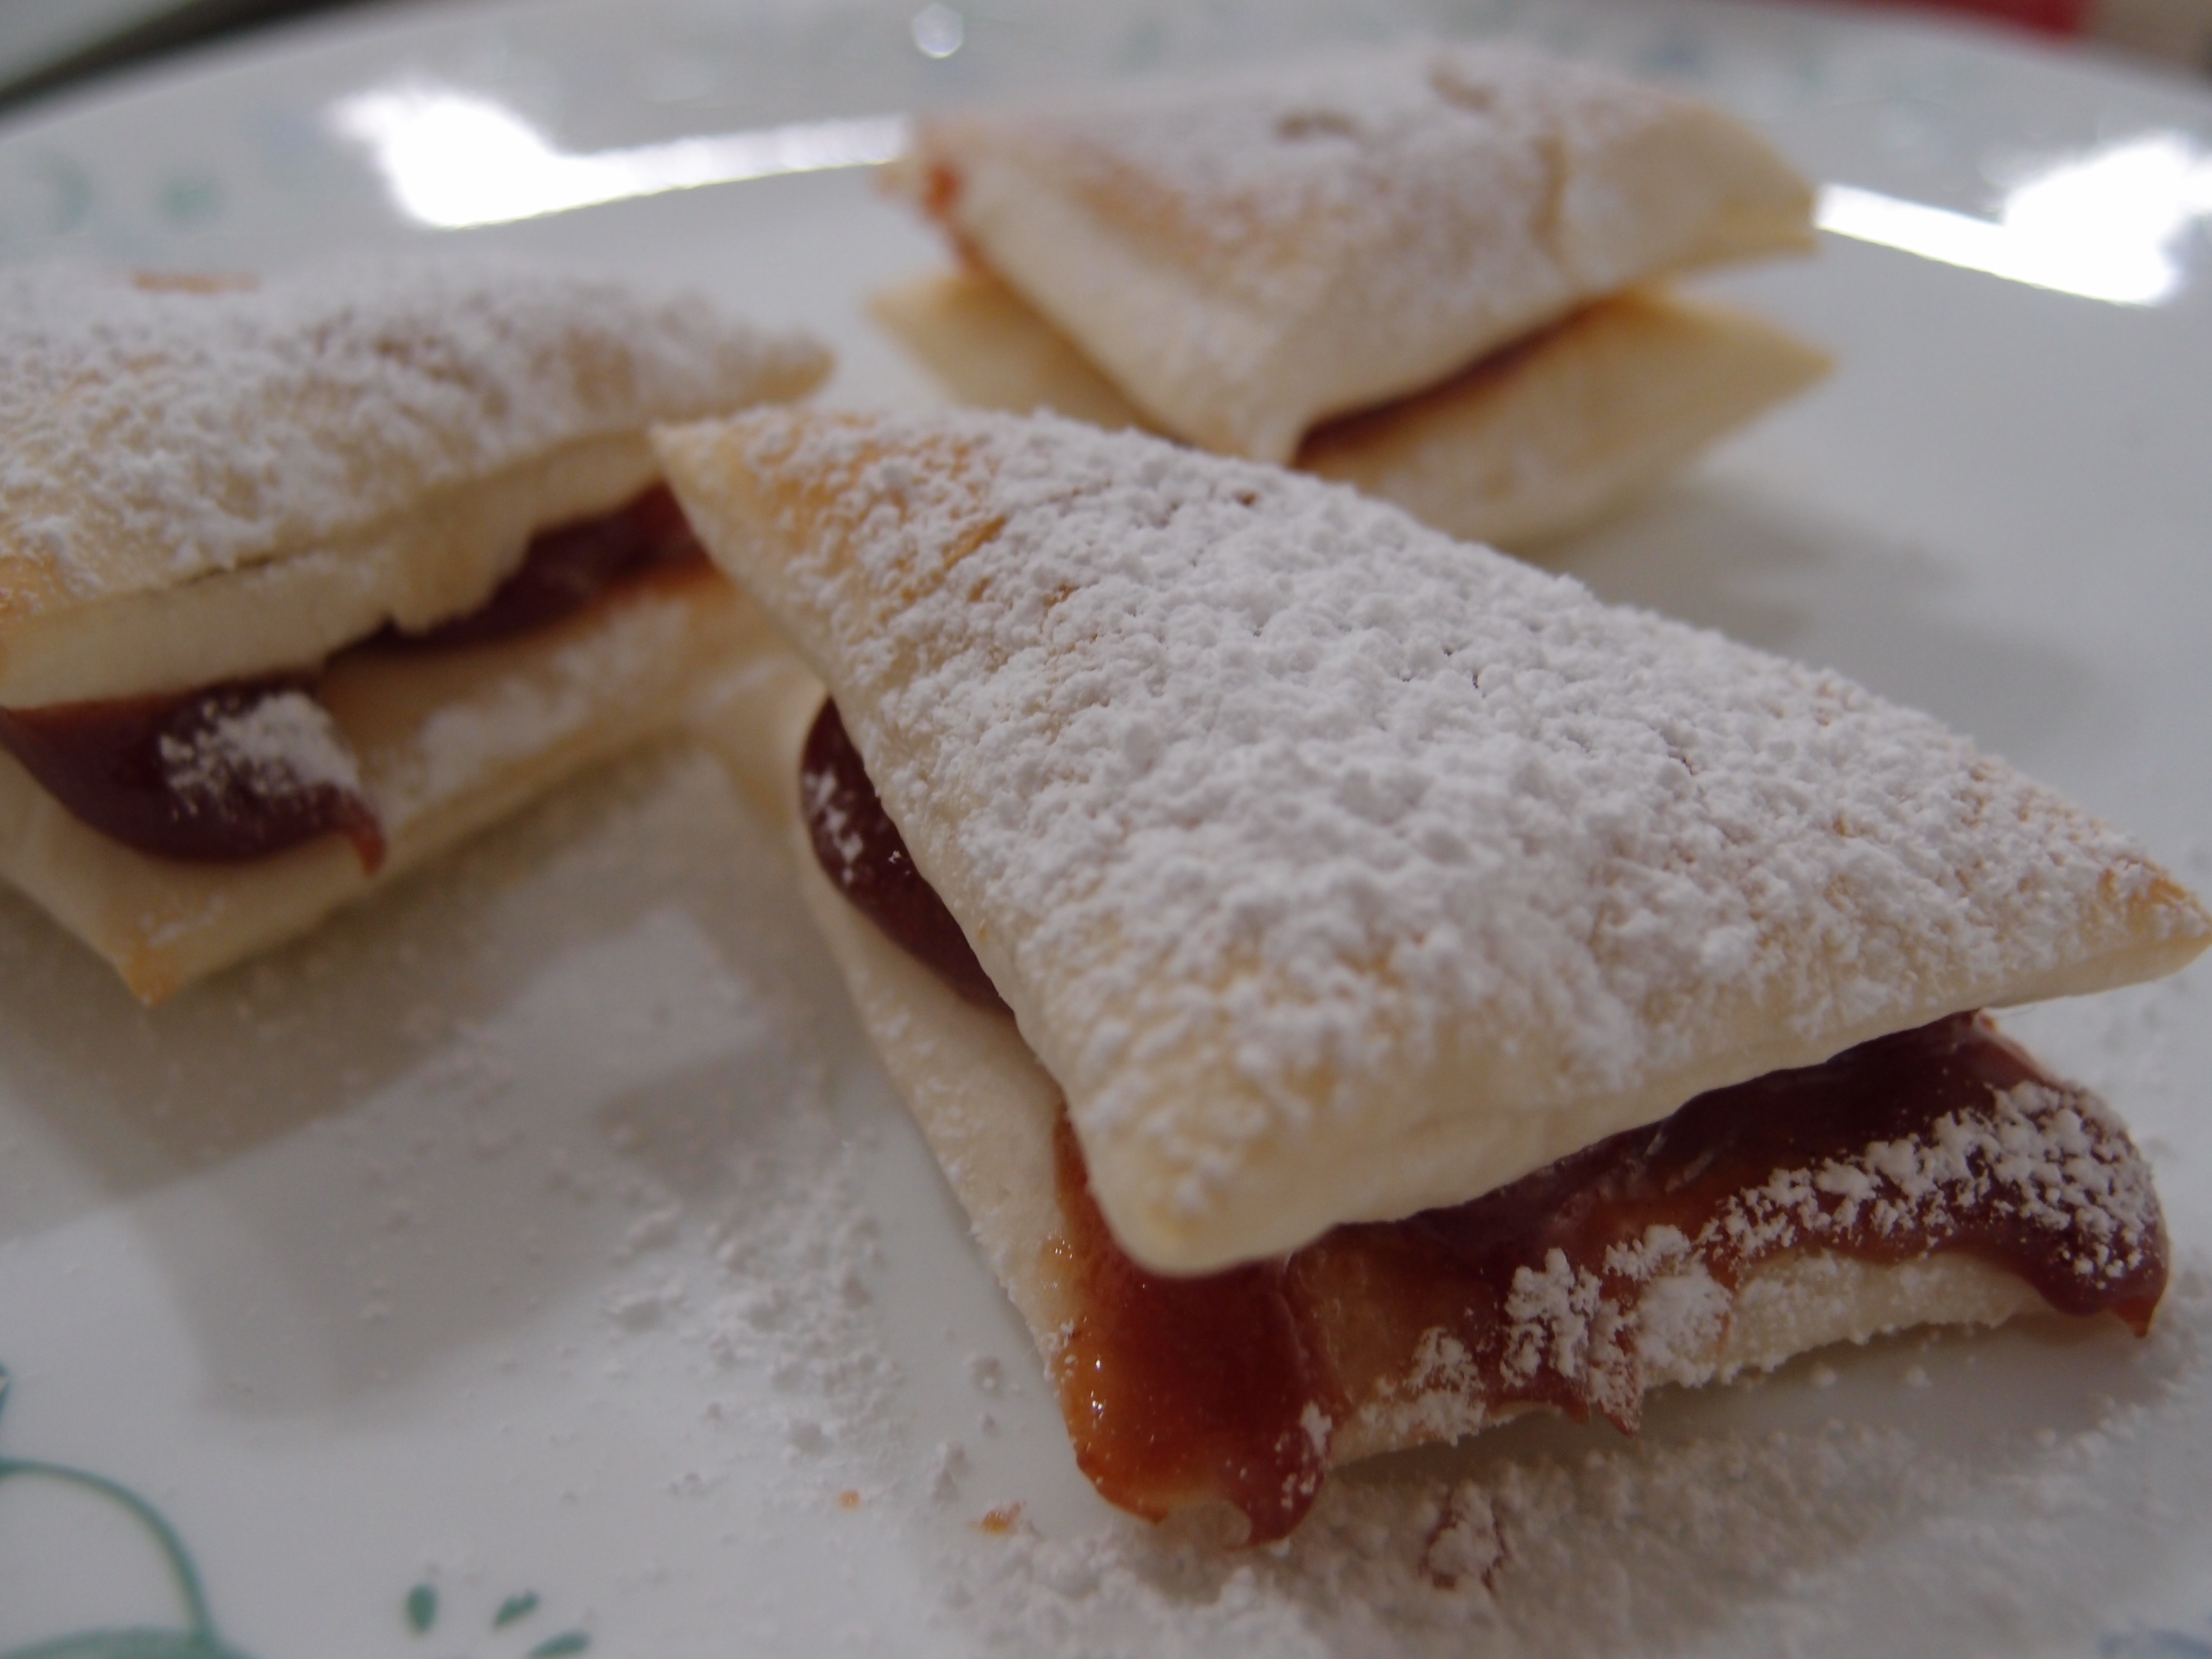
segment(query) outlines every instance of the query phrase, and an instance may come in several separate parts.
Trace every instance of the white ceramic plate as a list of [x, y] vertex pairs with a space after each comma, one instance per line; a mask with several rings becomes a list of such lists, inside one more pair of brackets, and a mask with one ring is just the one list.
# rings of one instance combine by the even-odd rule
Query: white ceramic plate
[[[2185, 1273], [2152, 1340], [2042, 1329], [1892, 1343], [1800, 1364], [1760, 1386], [1656, 1401], [1644, 1438], [1534, 1424], [1341, 1480], [1291, 1546], [1232, 1556], [1111, 1516], [1078, 1477], [1034, 1362], [858, 1035], [766, 836], [705, 762], [672, 748], [603, 773], [315, 939], [147, 1013], [22, 902], [0, 902], [0, 1653], [103, 1659], [917, 1652], [2023, 1651], [2212, 1655], [2212, 1298], [2203, 1273], [2212, 1235], [2208, 975], [2015, 1021], [2051, 1061], [2106, 1090], [2156, 1159]], [[1836, 666], [1944, 716], [2129, 825], [2200, 882], [2211, 874], [2212, 258], [2212, 105], [2193, 89], [1938, 27], [1753, 9], [1095, 1], [1083, 7], [604, 1], [398, 10], [171, 70], [0, 131], [0, 253], [236, 269], [438, 238], [604, 269], [678, 273], [839, 343], [841, 400], [928, 396], [858, 319], [863, 290], [938, 256], [851, 168], [639, 198], [483, 229], [434, 231], [408, 216], [365, 139], [428, 107], [463, 112], [401, 179], [464, 217], [648, 182], [684, 136], [757, 131], [1419, 28], [1521, 34], [1694, 85], [1758, 120], [1823, 181], [1837, 222], [2010, 272], [2001, 277], [1840, 237], [1818, 259], [1725, 283], [1838, 351], [1838, 377], [1563, 559], [1596, 588]], [[1452, 1526], [1491, 1571], [1442, 1583], [1431, 1538]], [[810, 153], [881, 142], [867, 125], [804, 132]]]

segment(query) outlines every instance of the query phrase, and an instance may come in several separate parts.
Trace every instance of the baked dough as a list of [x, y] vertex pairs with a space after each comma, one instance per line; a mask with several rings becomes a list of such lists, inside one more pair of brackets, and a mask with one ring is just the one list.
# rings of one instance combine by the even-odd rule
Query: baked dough
[[1109, 429], [1159, 430], [1075, 345], [992, 273], [978, 266], [968, 265], [933, 271], [875, 291], [866, 300], [870, 317], [895, 337], [956, 404], [1021, 414], [1045, 410]]
[[1152, 1270], [1187, 1274], [1289, 1252], [1333, 1226], [1459, 1203], [1704, 1093], [1960, 1012], [2104, 988], [2171, 971], [2212, 939], [2212, 918], [2130, 841], [1938, 726], [1846, 682], [1655, 616], [1602, 605], [1578, 585], [1423, 529], [1398, 511], [1315, 480], [1058, 420], [763, 412], [657, 434], [666, 470], [702, 538], [830, 691], [917, 867], [948, 904], [1068, 1109], [1101, 1210], [1123, 1249]]
[[534, 532], [609, 514], [658, 480], [647, 425], [802, 393], [826, 373], [827, 354], [805, 338], [752, 330], [696, 296], [658, 296], [616, 283], [477, 263], [418, 260], [351, 265], [270, 279], [176, 277], [47, 268], [0, 276], [0, 438], [9, 460], [0, 490], [0, 707], [18, 710], [177, 693], [281, 672], [307, 672], [384, 830], [386, 859], [373, 876], [343, 836], [327, 836], [246, 863], [193, 863], [136, 852], [74, 818], [11, 757], [0, 752], [0, 872], [106, 958], [147, 1001], [292, 933], [501, 814], [578, 766], [676, 721], [700, 678], [766, 641], [758, 615], [714, 572], [667, 570], [624, 585], [561, 623], [499, 642], [425, 653], [348, 648], [391, 623], [414, 632], [477, 609], [520, 562]]
[[[1067, 1336], [1085, 1314], [1080, 1294], [1061, 1267], [1069, 1238], [1081, 1236], [1057, 1177], [1054, 1133], [1063, 1097], [1006, 1017], [963, 999], [933, 969], [896, 945], [824, 877], [801, 817], [796, 787], [801, 750], [825, 689], [793, 655], [768, 651], [696, 711], [696, 731], [720, 753], [770, 821], [783, 824], [804, 897], [847, 984], [871, 1044], [915, 1118], [966, 1215], [985, 1260], [1031, 1333], [1049, 1376], [1065, 1379]], [[1923, 1325], [1988, 1326], [2049, 1307], [2025, 1279], [1966, 1254], [1940, 1254], [1883, 1265], [1808, 1245], [1759, 1261], [1728, 1290], [1700, 1274], [1684, 1278], [1678, 1295], [1648, 1295], [1630, 1312], [1628, 1382], [1638, 1394], [1665, 1384], [1697, 1385], [1770, 1369], [1817, 1348]], [[1486, 1405], [1480, 1386], [1455, 1370], [1441, 1331], [1345, 1378], [1351, 1409], [1326, 1435], [1326, 1466], [1468, 1435], [1534, 1407]], [[1374, 1346], [1352, 1338], [1342, 1304], [1328, 1297], [1313, 1304], [1321, 1351], [1336, 1355]], [[2014, 1180], [2033, 1186], [2032, 1158], [2019, 1158]], [[1639, 1403], [1632, 1398], [1614, 1402], [1632, 1421]]]
[[1419, 392], [1600, 297], [1715, 263], [1811, 247], [1811, 191], [1757, 135], [1703, 104], [1601, 70], [1502, 47], [1426, 46], [1196, 82], [1146, 85], [1036, 109], [930, 114], [916, 120], [911, 152], [886, 175], [1060, 331], [1160, 430], [1217, 452], [1285, 463], [1316, 423]]
[[[1319, 426], [1302, 441], [1292, 465], [1358, 487], [1457, 537], [1526, 550], [1591, 524], [1669, 473], [1725, 434], [1821, 379], [1832, 366], [1826, 355], [1751, 313], [1661, 290], [1639, 289], [1595, 301], [1417, 395]], [[1084, 356], [992, 274], [972, 268], [933, 273], [873, 295], [870, 311], [961, 404], [1024, 413], [1043, 409], [1110, 429], [1148, 428], [1145, 416]]]

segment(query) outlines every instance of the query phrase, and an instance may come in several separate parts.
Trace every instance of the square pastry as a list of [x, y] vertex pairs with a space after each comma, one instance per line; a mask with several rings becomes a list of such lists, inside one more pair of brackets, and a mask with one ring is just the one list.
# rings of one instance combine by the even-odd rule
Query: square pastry
[[659, 475], [647, 428], [803, 393], [827, 372], [827, 354], [805, 338], [754, 330], [701, 299], [498, 265], [416, 261], [358, 264], [263, 279], [31, 268], [0, 279], [0, 872], [111, 963], [147, 1001], [304, 928], [591, 760], [674, 723], [699, 678], [768, 637], [756, 613], [706, 562]]

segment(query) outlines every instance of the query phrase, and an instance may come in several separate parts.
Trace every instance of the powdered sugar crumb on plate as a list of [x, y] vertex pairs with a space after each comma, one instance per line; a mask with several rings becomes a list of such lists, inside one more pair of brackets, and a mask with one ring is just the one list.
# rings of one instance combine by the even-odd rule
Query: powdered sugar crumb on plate
[[[2163, 1569], [2166, 1541], [2204, 1512], [2212, 1469], [2212, 1391], [2206, 1373], [2212, 1291], [2201, 1267], [2184, 1276], [2153, 1344], [2112, 1366], [2123, 1389], [2063, 1431], [2001, 1412], [1988, 1427], [1955, 1437], [1911, 1419], [1928, 1390], [1974, 1387], [1976, 1339], [1938, 1340], [1913, 1366], [1927, 1385], [1901, 1407], [1864, 1408], [1893, 1370], [1893, 1343], [1792, 1368], [1765, 1388], [1662, 1396], [1642, 1440], [1552, 1428], [1530, 1435], [1509, 1428], [1461, 1449], [1393, 1457], [1332, 1482], [1304, 1527], [1283, 1546], [1252, 1553], [1221, 1548], [1200, 1523], [1155, 1529], [1134, 1522], [1074, 1536], [1047, 1537], [1029, 1528], [958, 1540], [945, 1551], [947, 1621], [984, 1636], [994, 1651], [1096, 1655], [1481, 1656], [1920, 1652], [2083, 1650], [2098, 1639], [2093, 1607]], [[1838, 1406], [1825, 1424], [1773, 1424], [1802, 1391]], [[1990, 1362], [2035, 1364], [2041, 1337], [2013, 1333]]]

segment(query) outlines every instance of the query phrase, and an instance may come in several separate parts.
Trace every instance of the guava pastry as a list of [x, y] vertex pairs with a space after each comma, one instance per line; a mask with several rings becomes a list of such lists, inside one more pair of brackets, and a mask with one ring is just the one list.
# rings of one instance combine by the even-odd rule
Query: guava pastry
[[1667, 291], [1667, 278], [1718, 264], [1810, 249], [1812, 191], [1759, 136], [1707, 106], [1607, 72], [1503, 47], [1426, 46], [1109, 91], [1034, 107], [925, 114], [888, 179], [947, 231], [966, 266], [885, 290], [874, 313], [960, 401], [1024, 412], [1041, 406], [1107, 426], [1140, 425], [1219, 453], [1297, 465], [1390, 499], [1454, 534], [1523, 547], [1586, 524], [1827, 369], [1825, 355], [1756, 317]]
[[596, 758], [674, 723], [699, 679], [768, 639], [757, 614], [707, 563], [659, 474], [647, 428], [803, 393], [826, 372], [826, 354], [806, 339], [754, 330], [702, 299], [498, 265], [421, 261], [355, 264], [263, 280], [41, 268], [0, 276], [0, 873], [110, 962], [147, 1001], [311, 925]]
[[1148, 1515], [1226, 1499], [1263, 1539], [1294, 1525], [1328, 1467], [1546, 1407], [1634, 1425], [1645, 1389], [1771, 1366], [1811, 1347], [1921, 1322], [1989, 1322], [2043, 1308], [2147, 1328], [2166, 1280], [2165, 1237], [2147, 1166], [2104, 1103], [2039, 1067], [1979, 1011], [2124, 984], [2176, 969], [2212, 939], [2212, 918], [2130, 840], [1943, 727], [1843, 679], [1592, 595], [1577, 584], [1425, 528], [1396, 509], [1307, 477], [1052, 418], [765, 412], [659, 433], [666, 471], [701, 537], [789, 645], [704, 727], [791, 836], [810, 902], [865, 1022], [1057, 1381], [1080, 1463], [1109, 1498]]

